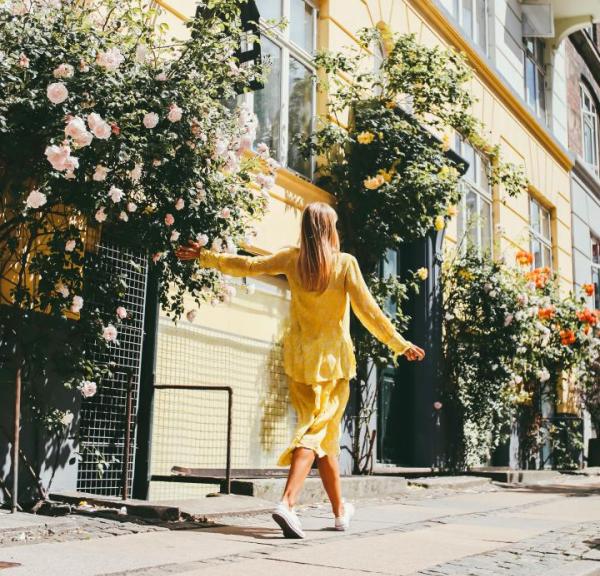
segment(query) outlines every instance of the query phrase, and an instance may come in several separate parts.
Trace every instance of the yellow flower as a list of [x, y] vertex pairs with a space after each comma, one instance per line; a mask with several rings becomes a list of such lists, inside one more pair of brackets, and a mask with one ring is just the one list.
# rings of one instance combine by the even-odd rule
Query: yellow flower
[[469, 281], [473, 279], [473, 275], [470, 271], [463, 269], [461, 269], [458, 274], [465, 280]]
[[358, 143], [363, 144], [369, 144], [373, 141], [375, 137], [373, 133], [366, 131], [362, 131], [364, 132], [360, 132], [357, 136], [357, 139]]
[[416, 273], [420, 280], [426, 280], [428, 277], [428, 269], [424, 267], [422, 267], [418, 269]]
[[393, 109], [397, 107], [397, 103], [394, 101], [388, 101], [387, 103], [386, 101], [385, 107], [388, 109]]
[[445, 220], [443, 216], [439, 215], [435, 217], [434, 223], [434, 227], [436, 231], [440, 231], [444, 229], [445, 225]]
[[449, 133], [445, 133], [442, 138], [442, 149], [445, 153], [446, 152], [451, 148], [451, 136]]
[[376, 176], [367, 178], [363, 181], [365, 188], [370, 190], [374, 190], [378, 188], [386, 182], [384, 178], [380, 173]]
[[454, 205], [450, 205], [452, 206], [448, 206], [446, 213], [449, 217], [453, 217], [457, 215], [458, 211], [456, 206]]
[[385, 182], [389, 183], [391, 180], [394, 173], [394, 169], [387, 171], [383, 169], [379, 170], [378, 174], [382, 176]]

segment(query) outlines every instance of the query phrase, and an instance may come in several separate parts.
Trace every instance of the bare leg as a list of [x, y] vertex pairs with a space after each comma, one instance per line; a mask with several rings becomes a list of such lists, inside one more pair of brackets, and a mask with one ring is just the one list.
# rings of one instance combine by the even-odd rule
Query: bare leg
[[314, 451], [308, 448], [298, 447], [293, 452], [291, 465], [283, 495], [282, 500], [290, 509], [294, 506], [296, 502], [305, 480], [310, 471], [312, 465], [314, 461], [315, 455]]
[[339, 517], [343, 515], [344, 511], [341, 489], [341, 485], [338, 460], [337, 457], [329, 456], [325, 456], [318, 459], [318, 463], [319, 473], [325, 490], [330, 500], [335, 517]]

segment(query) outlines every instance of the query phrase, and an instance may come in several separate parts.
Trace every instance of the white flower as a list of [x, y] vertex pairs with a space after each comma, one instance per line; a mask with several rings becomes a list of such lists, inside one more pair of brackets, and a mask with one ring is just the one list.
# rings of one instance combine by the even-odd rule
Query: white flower
[[127, 314], [127, 310], [122, 306], [120, 306], [116, 308], [116, 314], [118, 318], [122, 320], [127, 318], [128, 312]]
[[96, 221], [100, 223], [104, 222], [107, 218], [107, 214], [105, 213], [105, 209], [106, 208], [102, 207], [96, 211], [95, 216]]
[[231, 238], [227, 238], [225, 242], [226, 246], [226, 252], [230, 253], [231, 254], [236, 254], [237, 252], [237, 248], [235, 244]]
[[155, 78], [156, 80], [162, 82], [166, 81], [167, 80], [167, 76], [165, 72], [162, 72], [155, 76]]
[[169, 108], [169, 111], [167, 115], [167, 119], [172, 123], [180, 121], [182, 117], [183, 111], [183, 110], [174, 103], [172, 103]]
[[108, 326], [103, 327], [102, 334], [102, 336], [106, 342], [112, 342], [116, 340], [118, 334], [117, 330], [114, 325], [110, 324], [106, 325]]
[[143, 122], [144, 126], [148, 129], [153, 129], [158, 124], [159, 118], [158, 114], [154, 113], [155, 112], [152, 112], [145, 114], [143, 118]]
[[121, 189], [114, 186], [111, 186], [111, 187], [108, 194], [113, 203], [117, 203], [120, 202], [124, 195], [124, 193]]
[[208, 236], [205, 234], [200, 233], [196, 236], [196, 240], [198, 244], [202, 247], [206, 246], [208, 244], [209, 240]]
[[273, 188], [275, 184], [275, 178], [271, 175], [263, 173], [256, 174], [256, 181], [262, 189], [263, 188], [269, 190]]
[[119, 218], [121, 221], [128, 222], [129, 218], [128, 214], [124, 211], [121, 211], [119, 215]]
[[513, 322], [514, 316], [513, 314], [508, 314], [505, 316], [504, 325], [504, 326], [508, 326]]
[[37, 209], [46, 204], [47, 200], [46, 195], [38, 190], [32, 190], [27, 197], [26, 204], [27, 208]]
[[128, 202], [126, 207], [129, 212], [135, 212], [137, 209], [137, 205], [133, 202]]
[[76, 240], [72, 239], [69, 239], [65, 244], [65, 251], [70, 252], [71, 252], [75, 249], [76, 245]]
[[489, 296], [492, 298], [495, 298], [497, 296], [497, 292], [494, 290], [493, 290], [489, 292]]
[[119, 67], [124, 60], [124, 57], [118, 48], [114, 47], [107, 51], [99, 53], [96, 59], [97, 64], [103, 68], [108, 71], [113, 71], [119, 68]]
[[136, 48], [136, 55], [135, 57], [137, 62], [141, 63], [145, 63], [147, 61], [148, 57], [148, 48], [143, 44], [138, 44]]
[[97, 113], [92, 113], [87, 116], [88, 125], [91, 131], [97, 138], [102, 139], [108, 139], [112, 132], [110, 125]]
[[97, 387], [96, 383], [92, 381], [84, 380], [79, 386], [79, 390], [84, 398], [88, 398], [94, 396], [97, 391]]
[[75, 313], [79, 313], [82, 307], [83, 307], [84, 301], [82, 297], [77, 295], [75, 295], [74, 297], [73, 295], [72, 303], [70, 308], [71, 312]]
[[68, 409], [63, 415], [61, 419], [61, 424], [65, 425], [63, 426], [68, 426], [72, 423], [74, 418], [74, 414], [70, 411]]
[[69, 295], [69, 290], [62, 282], [57, 284], [55, 288], [57, 293], [59, 293], [63, 298], [67, 298]]
[[173, 242], [177, 242], [180, 236], [180, 232], [176, 231], [178, 230], [173, 230], [171, 233], [170, 237], [170, 241]]
[[216, 156], [221, 156], [225, 154], [227, 152], [229, 145], [228, 141], [224, 139], [218, 139], [215, 144], [214, 152]]
[[46, 157], [56, 171], [66, 171], [71, 172], [77, 168], [78, 168], [78, 159], [70, 155], [71, 151], [70, 147], [66, 145], [56, 146], [58, 145], [53, 145], [46, 147], [45, 152]]
[[493, 370], [491, 371], [496, 371], [498, 368], [499, 367], [498, 364], [492, 364], [491, 368]]
[[219, 238], [215, 238], [212, 243], [211, 245], [211, 249], [216, 252], [222, 252], [223, 248], [222, 243], [223, 245], [223, 240]]
[[92, 177], [93, 181], [104, 181], [106, 178], [109, 171], [109, 168], [106, 167], [99, 164], [97, 165], [96, 166], [95, 171]]
[[514, 381], [516, 384], [520, 384], [524, 381], [523, 380], [522, 376], [518, 375], [515, 375], [514, 377]]
[[50, 101], [54, 104], [59, 104], [65, 101], [68, 97], [69, 93], [65, 85], [61, 82], [56, 82], [48, 85], [47, 90], [47, 96]]
[[542, 369], [538, 370], [536, 373], [537, 378], [539, 379], [541, 383], [543, 383], [550, 379], [550, 374], [546, 367], [542, 367]]
[[449, 321], [453, 320], [454, 319], [454, 315], [453, 315], [449, 312], [448, 311], [445, 315], [445, 319]]
[[142, 175], [142, 164], [140, 163], [136, 163], [133, 169], [129, 172], [129, 176], [132, 181], [135, 182], [139, 181]]
[[19, 57], [18, 65], [23, 68], [29, 68], [30, 64], [30, 59], [25, 55], [27, 54], [21, 53]]
[[231, 210], [227, 207], [225, 207], [220, 211], [219, 216], [225, 219], [228, 219], [231, 215]]
[[193, 323], [197, 315], [197, 311], [193, 309], [187, 312], [186, 315], [187, 320], [191, 323]]
[[53, 76], [58, 79], [59, 78], [71, 78], [74, 74], [74, 70], [73, 66], [69, 64], [63, 63], [58, 66], [53, 72]]
[[491, 283], [485, 283], [483, 287], [484, 291], [487, 293], [488, 293], [492, 290], [493, 286]]
[[185, 207], [185, 203], [183, 199], [183, 198], [179, 198], [176, 202], [174, 206], [177, 211], [181, 210]]

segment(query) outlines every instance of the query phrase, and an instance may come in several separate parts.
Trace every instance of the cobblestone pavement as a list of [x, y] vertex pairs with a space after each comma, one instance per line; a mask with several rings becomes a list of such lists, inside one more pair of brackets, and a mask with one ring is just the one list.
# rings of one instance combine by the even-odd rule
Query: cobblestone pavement
[[415, 576], [600, 576], [600, 480], [587, 478], [531, 487], [489, 486], [462, 491], [414, 489], [400, 496], [357, 502], [357, 513], [349, 533], [333, 532], [330, 512], [324, 504], [302, 508], [301, 517], [307, 536], [306, 540], [284, 540], [268, 514], [231, 516], [221, 519], [218, 525], [200, 525], [189, 522], [154, 525], [115, 519], [75, 517], [71, 530], [58, 531], [43, 538], [16, 542], [8, 540], [0, 550], [0, 562], [14, 562], [20, 565], [2, 570], [3, 576], [157, 576], [180, 574], [184, 576], [252, 576], [271, 572], [289, 576], [364, 576], [369, 574]]

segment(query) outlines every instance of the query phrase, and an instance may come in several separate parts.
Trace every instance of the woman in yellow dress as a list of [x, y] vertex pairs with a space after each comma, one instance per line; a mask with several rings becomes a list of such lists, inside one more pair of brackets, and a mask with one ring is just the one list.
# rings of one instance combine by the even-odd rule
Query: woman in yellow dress
[[300, 522], [293, 508], [315, 458], [324, 487], [332, 505], [337, 530], [347, 530], [354, 507], [342, 499], [338, 460], [340, 425], [349, 395], [349, 382], [356, 374], [356, 364], [349, 328], [349, 303], [361, 323], [377, 338], [391, 349], [396, 356], [403, 355], [409, 360], [423, 360], [424, 351], [398, 334], [390, 321], [381, 310], [367, 288], [357, 261], [352, 255], [341, 252], [338, 234], [336, 229], [337, 217], [335, 210], [325, 203], [316, 202], [308, 205], [302, 215], [300, 248], [287, 248], [268, 256], [252, 257], [203, 250], [196, 242], [178, 249], [177, 255], [182, 261], [199, 258], [200, 266], [214, 268], [231, 276], [278, 275], [283, 274], [287, 277], [291, 292], [290, 327], [284, 338], [284, 369], [288, 376], [291, 402], [297, 414], [297, 427], [292, 442], [279, 458], [278, 466], [291, 466], [281, 502], [273, 513], [273, 517], [283, 530], [285, 537], [304, 538]]

